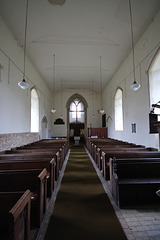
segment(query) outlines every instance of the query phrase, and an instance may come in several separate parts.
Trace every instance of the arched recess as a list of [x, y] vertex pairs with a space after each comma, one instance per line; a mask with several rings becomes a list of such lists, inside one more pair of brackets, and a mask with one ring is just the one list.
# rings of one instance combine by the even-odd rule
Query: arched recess
[[46, 117], [47, 116], [44, 116], [41, 122], [41, 130], [42, 136], [41, 134], [42, 138], [43, 139], [47, 139], [48, 137], [48, 121]]
[[70, 106], [72, 102], [76, 99], [79, 99], [82, 103], [84, 107], [85, 118], [84, 125], [84, 138], [86, 138], [87, 134], [87, 110], [88, 106], [87, 102], [84, 97], [77, 93], [75, 93], [75, 94], [71, 96], [68, 100], [66, 104], [67, 112], [67, 137], [69, 140], [70, 134], [70, 129], [69, 118]]

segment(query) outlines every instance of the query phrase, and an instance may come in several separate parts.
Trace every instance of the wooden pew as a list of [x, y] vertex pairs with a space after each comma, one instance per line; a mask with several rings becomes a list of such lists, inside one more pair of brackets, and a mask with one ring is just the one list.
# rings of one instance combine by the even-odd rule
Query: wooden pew
[[131, 143], [115, 140], [113, 141], [109, 140], [111, 141], [106, 141], [102, 140], [101, 142], [100, 140], [97, 142], [92, 142], [91, 145], [91, 154], [94, 159], [96, 152], [97, 147], [98, 148], [102, 149], [105, 148], [120, 148], [118, 149], [123, 148], [137, 148], [146, 149], [150, 151], [157, 151], [157, 149], [156, 148], [152, 148], [150, 147], [146, 148], [145, 146], [141, 145], [139, 145]]
[[109, 147], [121, 147], [119, 146], [124, 147], [126, 146], [131, 147], [140, 147], [144, 148], [146, 146], [141, 145], [137, 145], [132, 143], [122, 141], [113, 139], [92, 139], [94, 140], [90, 140], [88, 146], [89, 144], [89, 151], [93, 158], [94, 158], [95, 153], [95, 149], [98, 148], [103, 148], [108, 146]]
[[90, 139], [89, 141], [89, 145], [96, 144], [94, 145], [99, 145], [99, 144], [103, 145], [112, 144], [126, 144], [135, 145], [135, 144], [127, 142], [120, 140], [109, 138], [105, 139], [99, 138], [95, 139]]
[[20, 147], [14, 148], [13, 149], [13, 150], [18, 149], [33, 148], [55, 148], [55, 147], [59, 148], [63, 148], [64, 150], [64, 154], [66, 155], [68, 151], [69, 147], [69, 141], [67, 140], [59, 140], [61, 139], [57, 140], [48, 139], [46, 140], [40, 140], [40, 141], [25, 145]]
[[126, 152], [131, 151], [152, 151], [152, 148], [148, 148], [140, 146], [132, 145], [116, 145], [118, 144], [114, 145], [100, 146], [97, 147], [95, 144], [94, 148], [95, 147], [93, 158], [95, 162], [96, 162], [100, 170], [103, 170], [103, 167], [101, 159], [103, 158], [101, 158], [102, 156], [102, 152], [106, 152], [105, 153], [109, 151], [122, 151]]
[[43, 144], [44, 145], [51, 144], [49, 145], [54, 144], [52, 145], [58, 144], [62, 144], [60, 145], [65, 144], [69, 146], [68, 143], [69, 143], [68, 139], [55, 139], [51, 138], [53, 139], [42, 139], [32, 143], [31, 143], [27, 145], [31, 145], [36, 144], [34, 145], [38, 144], [37, 145]]
[[111, 146], [109, 145], [105, 146], [105, 145], [102, 147], [97, 147], [95, 144], [95, 149], [93, 158], [99, 169], [100, 171], [101, 169], [104, 177], [104, 170], [102, 162], [102, 152], [108, 153], [106, 152], [111, 151], [118, 151], [123, 152], [121, 151], [127, 152], [132, 151], [130, 152], [139, 151], [152, 151], [152, 149], [134, 145], [133, 146], [123, 145], [115, 145]]
[[96, 145], [100, 143], [103, 144], [103, 143], [106, 144], [110, 142], [116, 142], [119, 140], [109, 139], [111, 138], [104, 139], [100, 139], [94, 138], [96, 139], [92, 138], [88, 138], [87, 141], [87, 148], [91, 155], [92, 149], [92, 144], [96, 144]]
[[158, 151], [126, 151], [108, 151], [106, 152], [102, 151], [102, 160], [103, 174], [105, 179], [108, 180], [110, 179], [110, 177], [109, 162], [110, 158], [116, 157], [116, 159], [123, 158], [160, 158], [160, 152]]
[[[50, 155], [54, 154], [54, 158], [59, 161], [57, 163], [57, 165], [56, 163], [58, 170], [59, 168], [59, 172], [61, 169], [66, 156], [65, 152], [64, 147], [56, 147], [52, 148], [48, 147], [49, 148], [38, 147], [33, 146], [31, 147], [26, 147], [14, 150], [8, 151], [6, 151], [6, 154], [26, 154], [31, 153], [35, 154], [35, 153], [43, 155], [43, 154], [45, 155], [49, 155], [50, 153]], [[55, 155], [56, 153], [56, 157]], [[58, 155], [58, 159], [57, 157]]]
[[118, 142], [107, 142], [109, 143], [102, 142], [102, 144], [100, 143], [92, 143], [91, 148], [91, 154], [93, 158], [95, 153], [96, 148], [101, 148], [99, 149], [108, 148], [126, 148], [124, 147], [128, 148], [126, 147], [130, 148], [128, 147], [133, 148], [138, 147], [145, 148], [145, 147], [141, 145], [137, 145], [128, 143]]
[[4, 151], [0, 153], [1, 154], [5, 154], [3, 153], [11, 154], [16, 152], [14, 151], [20, 150], [18, 151], [19, 153], [21, 152], [23, 153], [24, 151], [22, 150], [26, 150], [31, 151], [33, 149], [36, 151], [43, 152], [41, 151], [50, 152], [53, 150], [55, 152], [56, 150], [59, 151], [60, 160], [59, 165], [61, 168], [63, 163], [63, 162], [68, 152], [69, 148], [69, 141], [66, 139], [45, 139], [47, 140], [42, 140], [32, 143], [19, 147], [12, 148], [12, 149], [8, 151]]
[[31, 194], [29, 190], [24, 191], [26, 192], [0, 192], [0, 239], [3, 240], [30, 240], [30, 200]]
[[28, 170], [1, 170], [0, 173], [0, 192], [26, 191], [26, 189], [28, 189], [32, 192], [31, 199], [31, 224], [32, 228], [39, 227], [40, 225], [46, 210], [47, 202], [46, 203], [47, 197], [47, 171], [46, 169], [40, 170], [42, 169], [30, 169]]
[[148, 151], [158, 151], [157, 149], [149, 147], [147, 147], [140, 145], [125, 144], [121, 144], [115, 143], [117, 144], [113, 143], [115, 144], [108, 144], [104, 145], [98, 144], [99, 145], [94, 145], [94, 147], [92, 151], [93, 151], [93, 159], [96, 153], [98, 148], [102, 150], [103, 150], [103, 149], [107, 151], [107, 150], [111, 150], [115, 149], [116, 150], [124, 149], [125, 152], [125, 148], [127, 149], [128, 147], [129, 151], [131, 149], [135, 150], [138, 149], [145, 151], [145, 150]]
[[156, 194], [156, 192], [160, 187], [160, 158], [145, 158], [119, 159], [113, 158], [113, 162], [112, 167], [113, 165], [112, 184], [111, 182], [112, 190], [112, 194], [117, 206], [122, 207], [128, 205], [146, 204], [150, 204], [159, 203], [159, 198]]
[[32, 159], [28, 160], [24, 159], [18, 159], [17, 161], [15, 158], [13, 162], [13, 159], [8, 159], [0, 160], [0, 170], [15, 170], [32, 169], [42, 169], [42, 171], [45, 167], [47, 170], [47, 197], [50, 198], [54, 190], [55, 184], [55, 161], [56, 160], [52, 159], [51, 160], [47, 158], [46, 159], [42, 158], [44, 159]]
[[61, 159], [59, 151], [56, 150], [55, 152], [44, 152], [36, 151], [28, 152], [26, 151], [22, 153], [21, 152], [13, 153], [13, 151], [6, 152], [8, 153], [6, 154], [0, 154], [0, 161], [3, 160], [21, 160], [31, 160], [33, 159], [39, 161], [41, 159], [48, 161], [48, 162], [53, 159], [55, 160], [55, 181], [57, 181], [61, 168], [61, 162], [65, 161]]
[[109, 180], [109, 170], [108, 165], [109, 167], [109, 160], [106, 164], [106, 165], [102, 162], [104, 161], [103, 159], [102, 152], [108, 153], [108, 152], [112, 151], [112, 152], [114, 151], [119, 152], [117, 151], [124, 152], [132, 152], [137, 151], [135, 152], [142, 151], [159, 151], [155, 148], [146, 148], [146, 147], [142, 145], [138, 145], [131, 143], [126, 142], [112, 139], [95, 139], [91, 140], [90, 138], [90, 152], [100, 171], [102, 171], [103, 176], [107, 179], [105, 180]]

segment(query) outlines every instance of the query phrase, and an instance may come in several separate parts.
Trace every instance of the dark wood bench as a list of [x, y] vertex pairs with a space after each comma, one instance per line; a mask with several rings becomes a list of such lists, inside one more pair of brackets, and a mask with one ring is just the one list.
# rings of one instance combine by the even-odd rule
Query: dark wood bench
[[30, 200], [31, 194], [29, 190], [24, 191], [26, 192], [0, 192], [0, 216], [1, 214], [0, 221], [0, 239], [3, 240], [30, 240]]
[[3, 153], [9, 154], [18, 153], [22, 153], [26, 152], [22, 150], [26, 150], [28, 152], [32, 152], [32, 150], [40, 152], [47, 152], [58, 151], [59, 153], [59, 163], [56, 165], [59, 166], [61, 168], [63, 164], [63, 162], [68, 152], [69, 148], [69, 141], [66, 139], [44, 139], [46, 140], [42, 140], [32, 143], [19, 147], [12, 148], [11, 150], [4, 151], [0, 153], [1, 154], [5, 154]]
[[14, 150], [18, 149], [33, 148], [44, 148], [42, 149], [53, 148], [51, 149], [56, 148], [63, 148], [64, 152], [64, 155], [66, 155], [68, 151], [69, 147], [69, 141], [67, 140], [56, 140], [49, 139], [45, 140], [40, 140], [40, 141], [25, 145], [20, 147], [14, 148], [12, 149]]
[[128, 148], [129, 151], [133, 149], [133, 152], [135, 149], [135, 151], [139, 149], [141, 151], [159, 151], [156, 149], [151, 147], [147, 147], [140, 145], [124, 144], [120, 144], [116, 143], [118, 144], [112, 144], [102, 145], [98, 144], [100, 145], [94, 145], [93, 154], [93, 159], [95, 154], [96, 154], [98, 148], [102, 151], [116, 150], [121, 150], [121, 149], [123, 150], [124, 148], [124, 151], [127, 151]]
[[91, 152], [92, 157], [94, 157], [96, 150], [96, 148], [101, 148], [99, 149], [108, 148], [145, 148], [145, 146], [132, 144], [131, 143], [117, 142], [110, 142], [106, 143], [101, 143], [103, 144], [99, 143], [95, 144], [96, 143], [92, 143]]
[[102, 159], [102, 152], [108, 153], [106, 152], [110, 151], [121, 151], [125, 152], [144, 151], [150, 151], [154, 150], [152, 148], [148, 148], [140, 146], [132, 145], [134, 146], [130, 145], [108, 145], [106, 146], [100, 146], [96, 148], [96, 145], [95, 148], [94, 155], [94, 159], [97, 164], [99, 169], [102, 170], [103, 170]]
[[106, 180], [110, 180], [110, 172], [109, 165], [110, 157], [111, 159], [115, 157], [117, 158], [115, 159], [134, 158], [160, 158], [160, 152], [158, 151], [126, 151], [108, 151], [106, 152], [102, 151], [102, 161], [103, 175]]
[[116, 141], [114, 139], [110, 139], [110, 138], [105, 139], [91, 138], [89, 138], [91, 137], [87, 138], [86, 145], [87, 148], [91, 155], [91, 153], [92, 143], [97, 144], [100, 142], [106, 142], [104, 143]]
[[35, 153], [43, 155], [44, 154], [50, 155], [54, 154], [54, 157], [56, 160], [57, 158], [55, 155], [56, 153], [58, 157], [58, 158], [57, 167], [60, 171], [61, 169], [66, 156], [65, 152], [64, 147], [53, 147], [55, 148], [47, 147], [49, 148], [38, 147], [32, 146], [34, 147], [27, 147], [14, 150], [13, 149], [10, 151], [6, 151], [6, 154], [26, 154], [31, 153], [35, 154]]
[[19, 161], [26, 160], [31, 160], [33, 159], [39, 161], [41, 159], [48, 161], [48, 162], [53, 159], [55, 160], [55, 181], [57, 181], [61, 168], [61, 161], [65, 161], [61, 159], [59, 151], [56, 150], [55, 152], [42, 152], [38, 151], [26, 152], [28, 151], [23, 152], [15, 153], [12, 151], [10, 151], [5, 154], [0, 154], [0, 161], [3, 160], [21, 160]]
[[148, 158], [134, 159], [119, 159], [113, 158], [113, 173], [111, 179], [111, 184], [112, 194], [115, 201], [118, 206], [121, 207], [128, 205], [148, 204], [152, 204], [159, 203], [159, 197], [155, 194], [160, 188], [160, 159]]
[[31, 169], [27, 170], [1, 170], [0, 173], [0, 192], [26, 191], [26, 189], [28, 189], [32, 192], [31, 199], [31, 224], [32, 228], [35, 228], [40, 226], [41, 222], [46, 211], [47, 201], [47, 171], [46, 169], [40, 170], [42, 169]]
[[17, 159], [19, 160], [14, 159], [14, 161], [9, 159], [0, 160], [0, 170], [13, 170], [32, 169], [42, 169], [42, 171], [45, 167], [47, 170], [47, 197], [50, 198], [54, 190], [55, 184], [55, 160], [53, 159], [44, 159], [46, 158], [40, 159], [35, 159], [31, 158], [30, 161], [28, 158], [27, 160], [23, 159]]
[[135, 144], [119, 140], [107, 138], [108, 139], [92, 139], [88, 140], [88, 149], [91, 155], [92, 149], [94, 146], [94, 145], [101, 146], [99, 145], [103, 146], [107, 146], [108, 144], [113, 145], [118, 145], [116, 144], [121, 145], [126, 145], [124, 144], [132, 146], [137, 145]]

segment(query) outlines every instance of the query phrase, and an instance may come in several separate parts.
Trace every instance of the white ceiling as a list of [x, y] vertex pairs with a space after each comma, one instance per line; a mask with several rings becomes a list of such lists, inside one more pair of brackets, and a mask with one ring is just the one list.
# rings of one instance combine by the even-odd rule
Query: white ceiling
[[[46, 82], [48, 86], [52, 89], [54, 76], [54, 59], [53, 55], [55, 54], [55, 91], [59, 90], [61, 79], [63, 84], [63, 89], [92, 89], [92, 80], [94, 83], [94, 90], [100, 91], [100, 62], [100, 55], [102, 58], [102, 74], [103, 86], [106, 84], [129, 53], [131, 49], [131, 38], [128, 0], [65, 0], [64, 5], [53, 5], [47, 0], [29, 0], [27, 38], [27, 54], [38, 71]], [[25, 14], [26, 0], [0, 0], [0, 14], [11, 30], [21, 47], [24, 42]], [[155, 15], [160, 8], [160, 0], [132, 0], [132, 8], [134, 32], [134, 41], [136, 42], [141, 34], [143, 33], [150, 22], [153, 21]]]

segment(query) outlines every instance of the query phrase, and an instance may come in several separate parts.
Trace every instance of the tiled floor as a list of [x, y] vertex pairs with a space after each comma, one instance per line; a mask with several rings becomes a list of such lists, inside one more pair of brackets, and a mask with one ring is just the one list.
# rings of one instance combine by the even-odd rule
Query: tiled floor
[[[142, 208], [134, 209], [119, 209], [114, 202], [111, 194], [109, 188], [109, 184], [105, 181], [89, 153], [88, 153], [98, 175], [107, 194], [112, 204], [116, 214], [121, 224], [128, 239], [129, 240], [160, 240], [160, 206], [159, 204], [159, 208], [155, 208], [145, 209], [142, 205]], [[39, 233], [36, 239], [37, 240], [42, 240], [44, 239], [45, 231], [46, 231], [49, 220], [50, 215], [52, 212], [56, 198], [61, 182], [69, 154], [68, 155], [66, 159], [58, 181], [56, 187], [56, 189], [53, 195], [49, 205], [48, 210], [42, 223], [41, 226]], [[114, 239], [117, 240], [119, 239]]]

